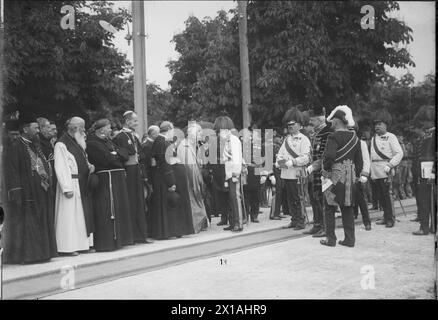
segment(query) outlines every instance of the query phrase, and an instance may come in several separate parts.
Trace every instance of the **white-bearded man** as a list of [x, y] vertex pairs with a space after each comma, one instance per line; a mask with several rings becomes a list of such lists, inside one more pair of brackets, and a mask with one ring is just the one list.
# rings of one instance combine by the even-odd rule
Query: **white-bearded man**
[[87, 155], [85, 151], [86, 147], [85, 121], [81, 118], [77, 117], [73, 117], [67, 123], [67, 131], [57, 142], [54, 149], [55, 169], [58, 181], [57, 186], [55, 212], [55, 220], [56, 236], [58, 252], [64, 254], [77, 255], [78, 251], [88, 251], [93, 244], [92, 235], [94, 225], [91, 204], [90, 193], [87, 189], [87, 184], [89, 176], [94, 170], [94, 166], [89, 163]]

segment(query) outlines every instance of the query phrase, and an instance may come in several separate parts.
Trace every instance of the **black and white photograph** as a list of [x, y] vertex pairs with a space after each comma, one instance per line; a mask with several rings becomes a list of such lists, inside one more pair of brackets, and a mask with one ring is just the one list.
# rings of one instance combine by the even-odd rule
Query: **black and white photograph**
[[156, 308], [160, 319], [236, 317], [241, 319], [259, 317], [272, 319], [284, 302], [300, 300], [438, 300], [437, 287], [436, 84], [436, 3], [432, 1], [84, 1], [0, 0], [0, 308], [3, 300], [168, 300], [166, 307]]

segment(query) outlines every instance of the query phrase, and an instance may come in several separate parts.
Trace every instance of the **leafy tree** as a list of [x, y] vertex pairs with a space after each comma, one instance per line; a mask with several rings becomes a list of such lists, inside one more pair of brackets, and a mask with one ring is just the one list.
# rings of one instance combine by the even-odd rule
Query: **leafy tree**
[[[77, 115], [89, 120], [90, 115], [100, 112], [107, 114], [113, 109], [126, 103], [126, 98], [119, 94], [124, 91], [125, 82], [123, 78], [131, 71], [132, 67], [124, 54], [119, 53], [112, 43], [114, 35], [105, 31], [97, 22], [101, 19], [107, 21], [115, 18], [111, 23], [117, 30], [121, 30], [124, 20], [130, 21], [131, 17], [127, 11], [113, 12], [111, 2], [103, 1], [5, 1], [5, 63], [7, 67], [5, 79], [6, 92], [6, 112], [17, 110], [24, 111], [29, 110], [62, 123], [68, 116]], [[72, 5], [75, 10], [75, 30], [63, 30], [60, 25], [62, 15], [61, 10], [62, 5]]]
[[[366, 95], [373, 84], [384, 79], [386, 75], [384, 66], [403, 67], [414, 64], [406, 50], [396, 48], [395, 44], [408, 43], [412, 40], [411, 29], [402, 22], [388, 17], [388, 13], [399, 8], [398, 3], [393, 1], [364, 2], [360, 1], [248, 1], [248, 29], [252, 106], [251, 111], [254, 120], [265, 126], [278, 125], [286, 109], [298, 104], [309, 105], [320, 104], [330, 108], [338, 104], [354, 104], [361, 95]], [[180, 88], [185, 88], [181, 107], [174, 116], [182, 117], [189, 114], [203, 115], [201, 111], [195, 112], [200, 106], [204, 107], [209, 116], [213, 117], [222, 112], [228, 112], [239, 124], [241, 120], [240, 75], [238, 41], [238, 19], [236, 10], [230, 10], [230, 20], [223, 11], [214, 19], [205, 19], [201, 22], [195, 18], [188, 19], [184, 32], [174, 37], [175, 46], [180, 55], [178, 60], [170, 62], [172, 92], [178, 100], [182, 98]], [[361, 29], [361, 7], [365, 4], [371, 4], [375, 10], [375, 29]], [[196, 69], [190, 67], [190, 62], [196, 62]]]

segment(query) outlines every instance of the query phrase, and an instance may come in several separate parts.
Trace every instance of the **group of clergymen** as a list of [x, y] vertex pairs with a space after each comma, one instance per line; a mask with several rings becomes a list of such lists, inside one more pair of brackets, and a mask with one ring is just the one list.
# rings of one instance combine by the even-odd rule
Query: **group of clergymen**
[[[313, 214], [313, 227], [303, 233], [326, 238], [320, 241], [322, 245], [336, 246], [335, 211], [340, 208], [345, 237], [339, 244], [350, 247], [355, 246], [354, 207], [359, 204], [366, 230], [372, 230], [362, 186], [370, 176], [377, 188], [384, 214], [378, 224], [394, 227], [395, 215], [391, 190], [391, 179], [393, 172], [403, 157], [403, 151], [395, 135], [386, 130], [390, 122], [387, 114], [382, 113], [374, 118], [375, 132], [370, 147], [357, 136], [357, 127], [350, 107], [338, 105], [327, 118], [324, 108], [312, 108], [308, 114], [315, 133], [309, 138], [301, 132], [305, 116], [296, 108], [289, 109], [282, 120], [288, 134], [280, 144], [274, 144], [272, 155], [253, 128], [249, 128], [241, 141], [231, 118], [224, 116], [216, 117], [211, 136], [206, 135], [199, 123], [190, 122], [182, 139], [176, 139], [173, 123], [166, 121], [148, 128], [146, 141], [141, 142], [135, 130], [140, 122], [134, 111], [127, 111], [123, 116], [123, 129], [113, 132], [110, 119], [100, 119], [93, 124], [86, 134], [84, 119], [75, 116], [67, 121], [65, 131], [55, 142], [49, 132], [50, 122], [45, 119], [38, 121], [30, 114], [19, 115], [20, 135], [5, 144], [4, 172], [7, 206], [2, 238], [5, 263], [31, 263], [49, 260], [58, 255], [76, 255], [81, 252], [109, 251], [137, 243], [150, 243], [150, 239], [165, 239], [197, 233], [207, 229], [212, 215], [222, 214], [219, 225], [229, 225], [223, 229], [239, 233], [249, 220], [257, 224], [260, 202], [260, 185], [267, 184], [276, 189], [270, 215], [271, 219], [279, 220], [285, 216], [279, 213], [288, 211], [292, 221], [283, 228], [305, 229], [307, 215], [304, 201], [304, 187], [308, 188]], [[413, 234], [424, 235], [429, 234], [429, 218], [434, 211], [423, 203], [431, 203], [432, 193], [426, 191], [434, 177], [435, 149], [434, 106], [420, 108], [415, 119], [426, 133], [421, 141], [419, 161], [412, 166], [420, 171], [428, 170], [427, 163], [434, 162], [428, 175], [422, 175], [418, 182], [423, 205], [419, 207], [420, 230]], [[262, 162], [255, 155], [264, 154]]]

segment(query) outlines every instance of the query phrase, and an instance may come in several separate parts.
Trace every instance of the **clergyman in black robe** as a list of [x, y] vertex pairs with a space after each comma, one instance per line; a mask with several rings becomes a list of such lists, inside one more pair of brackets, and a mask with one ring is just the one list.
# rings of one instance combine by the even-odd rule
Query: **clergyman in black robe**
[[171, 237], [179, 237], [194, 233], [188, 188], [187, 174], [183, 164], [179, 163], [170, 163], [173, 155], [171, 151], [166, 160], [166, 150], [172, 143], [168, 137], [173, 137], [173, 125], [166, 121], [161, 124], [160, 129], [161, 133], [155, 140], [152, 149], [152, 155], [156, 162], [156, 168], [153, 177], [153, 189], [151, 219], [151, 237], [157, 239], [167, 239]]
[[33, 263], [47, 261], [57, 255], [54, 221], [53, 192], [52, 177], [53, 171], [37, 142], [38, 124], [30, 115], [23, 114], [20, 120], [22, 127], [22, 135], [8, 145], [5, 151], [5, 160], [4, 167], [7, 198], [7, 208], [5, 213], [4, 234], [4, 262], [12, 264]]
[[141, 146], [140, 142], [134, 130], [138, 125], [138, 116], [132, 111], [126, 111], [123, 117], [124, 125], [122, 129], [113, 139], [114, 143], [121, 149], [129, 155], [129, 159], [123, 164], [126, 171], [127, 179], [126, 178], [130, 208], [130, 212], [133, 232], [134, 242], [139, 243], [147, 243], [148, 232], [147, 227], [145, 205], [145, 200], [143, 188], [142, 173], [142, 167], [140, 164], [140, 159], [143, 158]]
[[87, 151], [90, 163], [94, 165], [96, 173], [98, 177], [98, 186], [94, 189], [93, 196], [94, 226], [94, 247], [96, 251], [110, 251], [115, 250], [125, 245], [133, 245], [133, 240], [132, 225], [131, 221], [129, 201], [126, 182], [126, 174], [123, 163], [128, 160], [129, 156], [123, 149], [119, 149], [109, 138], [111, 131], [111, 122], [105, 118], [97, 121], [93, 124], [92, 131], [94, 131], [87, 140]]

